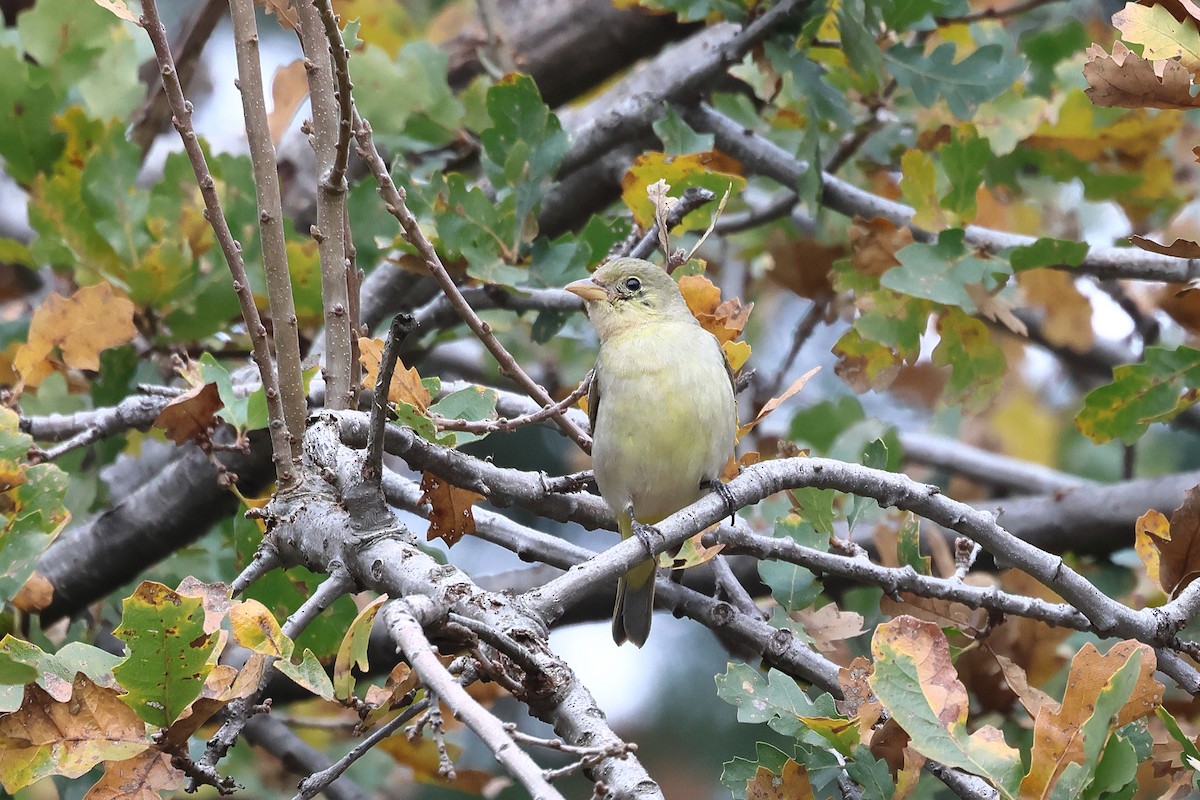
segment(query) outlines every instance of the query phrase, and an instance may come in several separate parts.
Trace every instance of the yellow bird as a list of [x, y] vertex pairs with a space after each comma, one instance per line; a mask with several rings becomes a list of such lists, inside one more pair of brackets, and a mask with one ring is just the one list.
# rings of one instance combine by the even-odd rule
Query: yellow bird
[[[636, 535], [645, 542], [644, 526], [653, 525], [700, 498], [708, 490], [718, 486], [721, 471], [734, 450], [737, 418], [732, 376], [718, 339], [702, 328], [688, 308], [675, 281], [663, 269], [642, 259], [621, 258], [600, 266], [590, 278], [569, 284], [565, 289], [583, 298], [600, 343], [595, 374], [587, 399], [593, 438], [593, 467], [600, 493], [614, 514], [623, 540]], [[619, 581], [612, 627], [618, 645], [628, 640], [641, 647], [650, 632], [657, 565], [649, 560], [634, 567]]]

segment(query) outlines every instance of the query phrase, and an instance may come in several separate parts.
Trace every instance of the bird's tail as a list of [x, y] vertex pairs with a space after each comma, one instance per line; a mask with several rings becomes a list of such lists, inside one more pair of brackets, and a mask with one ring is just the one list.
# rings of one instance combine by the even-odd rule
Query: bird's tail
[[637, 565], [619, 579], [612, 625], [613, 637], [618, 646], [628, 640], [640, 648], [646, 641], [650, 631], [653, 613], [656, 566], [654, 561], [648, 560]]

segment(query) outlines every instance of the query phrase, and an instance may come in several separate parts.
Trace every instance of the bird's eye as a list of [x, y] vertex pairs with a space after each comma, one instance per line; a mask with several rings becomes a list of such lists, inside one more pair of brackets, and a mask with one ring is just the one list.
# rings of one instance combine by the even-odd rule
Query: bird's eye
[[630, 277], [625, 280], [624, 285], [629, 292], [637, 292], [641, 287], [641, 283], [639, 279], [635, 277]]

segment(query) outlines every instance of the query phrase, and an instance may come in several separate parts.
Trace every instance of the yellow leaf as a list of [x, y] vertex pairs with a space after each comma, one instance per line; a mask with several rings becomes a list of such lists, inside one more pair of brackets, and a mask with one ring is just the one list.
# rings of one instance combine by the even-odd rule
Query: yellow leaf
[[1150, 579], [1157, 584], [1161, 584], [1161, 575], [1160, 562], [1161, 548], [1171, 540], [1170, 524], [1166, 517], [1156, 510], [1151, 509], [1137, 519], [1135, 526], [1135, 550], [1145, 566]]
[[[415, 368], [406, 368], [398, 358], [387, 397], [392, 402], [405, 402], [416, 408], [419, 413], [424, 414], [432, 400], [429, 390], [422, 384], [420, 375]], [[383, 339], [359, 338], [360, 360], [363, 367], [363, 386], [373, 389], [378, 379], [379, 368], [384, 344]]]
[[[654, 222], [655, 206], [647, 194], [647, 189], [659, 180], [669, 183], [680, 196], [687, 187], [700, 186], [713, 190], [719, 197], [732, 186], [739, 192], [746, 184], [741, 163], [717, 150], [698, 153], [672, 156], [656, 152], [646, 153], [638, 157], [621, 181], [622, 199], [631, 210], [638, 225], [647, 230]], [[685, 217], [683, 227], [703, 227], [707, 218], [702, 208]]]
[[54, 348], [59, 348], [66, 366], [77, 369], [99, 370], [99, 352], [131, 341], [139, 333], [133, 322], [134, 306], [127, 298], [115, 292], [110, 284], [102, 283], [80, 289], [67, 299], [53, 292], [32, 316], [27, 343], [21, 347], [14, 359], [14, 367], [28, 386], [38, 386], [53, 368], [49, 358]]

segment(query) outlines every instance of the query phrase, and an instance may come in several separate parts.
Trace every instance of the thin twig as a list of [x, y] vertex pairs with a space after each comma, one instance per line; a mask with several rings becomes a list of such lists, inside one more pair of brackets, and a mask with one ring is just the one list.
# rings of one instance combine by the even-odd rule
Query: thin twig
[[240, 244], [234, 238], [223, 213], [215, 184], [192, 124], [192, 106], [184, 97], [167, 40], [165, 29], [159, 17], [156, 0], [144, 0], [142, 23], [153, 45], [176, 129], [179, 133], [205, 203], [205, 217], [211, 226], [232, 275], [234, 290], [238, 297], [244, 322], [253, 345], [253, 358], [265, 390], [276, 476], [280, 486], [291, 486], [295, 478], [294, 469], [290, 456], [291, 446], [277, 376], [272, 361], [265, 328], [256, 307], [242, 256]]
[[[543, 387], [534, 382], [498, 340], [487, 323], [483, 322], [465, 300], [431, 244], [420, 229], [418, 222], [406, 205], [404, 192], [395, 185], [385, 163], [373, 143], [370, 124], [366, 119], [359, 117], [356, 122], [355, 131], [359, 146], [358, 152], [367, 162], [376, 179], [387, 209], [400, 223], [405, 239], [416, 248], [425, 264], [456, 311], [495, 358], [502, 373], [516, 381], [521, 388], [542, 406], [549, 406], [555, 403]], [[590, 452], [591, 444], [590, 436], [560, 413], [552, 417], [558, 426], [586, 452]]]
[[334, 23], [336, 45], [332, 44], [317, 4], [304, 0], [294, 5], [300, 20], [301, 44], [304, 52], [312, 118], [305, 126], [315, 153], [319, 178], [317, 189], [317, 222], [309, 231], [317, 244], [322, 277], [322, 298], [325, 326], [325, 362], [326, 404], [328, 408], [341, 409], [355, 407], [358, 387], [351, 385], [352, 365], [351, 340], [358, 335], [351, 327], [349, 291], [347, 281], [343, 227], [346, 199], [344, 172], [340, 182], [334, 182], [342, 124], [350, 120], [342, 118], [338, 102], [350, 103], [348, 92], [339, 99], [336, 95], [348, 76], [336, 76], [331, 53], [345, 49]]
[[293, 465], [293, 485], [301, 479], [300, 463], [303, 432], [307, 410], [302, 375], [298, 325], [285, 242], [282, 205], [275, 151], [271, 141], [264, 97], [258, 34], [253, 3], [249, 0], [231, 0], [230, 6], [241, 97], [259, 212], [259, 225], [268, 300], [272, 320], [276, 367], [283, 411], [283, 420], [290, 445], [288, 453]]
[[562, 796], [544, 777], [541, 769], [524, 750], [515, 743], [501, 721], [489, 712], [467, 693], [461, 684], [453, 678], [440, 661], [417, 619], [407, 610], [402, 602], [395, 602], [385, 607], [382, 613], [400, 649], [428, 689], [441, 698], [457, 717], [479, 736], [505, 768], [532, 796], [549, 800], [562, 800]]
[[377, 484], [382, 473], [383, 431], [386, 421], [389, 404], [389, 391], [400, 349], [407, 336], [416, 327], [412, 315], [402, 313], [395, 316], [390, 326], [382, 353], [372, 403], [370, 427], [363, 464], [363, 474], [366, 479]]
[[526, 425], [538, 423], [549, 419], [572, 407], [588, 392], [591, 382], [594, 378], [594, 370], [590, 370], [575, 390], [559, 401], [532, 413], [514, 418], [503, 418], [479, 420], [464, 420], [452, 419], [437, 415], [433, 415], [433, 421], [439, 430], [463, 431], [481, 434], [499, 431], [510, 432]]

